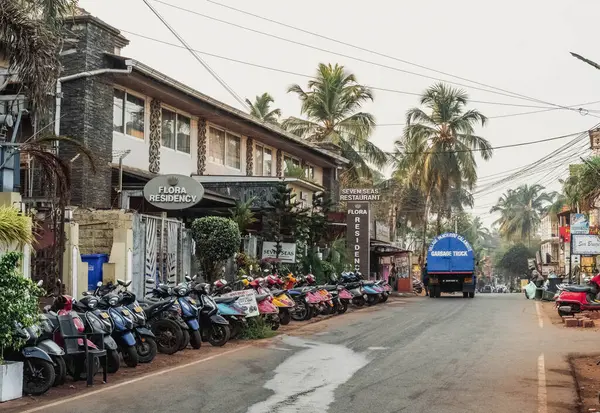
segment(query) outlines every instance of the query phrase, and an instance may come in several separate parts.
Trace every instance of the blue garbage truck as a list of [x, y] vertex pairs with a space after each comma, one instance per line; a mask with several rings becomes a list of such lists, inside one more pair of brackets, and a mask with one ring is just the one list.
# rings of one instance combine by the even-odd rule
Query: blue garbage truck
[[462, 292], [464, 298], [474, 298], [476, 287], [475, 258], [473, 249], [468, 241], [462, 235], [455, 233], [445, 233], [436, 237], [430, 244], [427, 253], [426, 267], [429, 280], [429, 294], [431, 298], [439, 298], [442, 292], [447, 293]]

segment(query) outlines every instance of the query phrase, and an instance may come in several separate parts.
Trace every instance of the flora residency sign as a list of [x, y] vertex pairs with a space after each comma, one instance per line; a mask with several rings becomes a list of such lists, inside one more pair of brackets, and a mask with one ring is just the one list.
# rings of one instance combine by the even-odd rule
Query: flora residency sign
[[182, 175], [165, 175], [155, 177], [146, 184], [143, 191], [144, 197], [149, 203], [159, 208], [167, 210], [179, 210], [188, 208], [197, 204], [202, 198], [204, 194], [204, 189], [202, 185], [191, 177]]

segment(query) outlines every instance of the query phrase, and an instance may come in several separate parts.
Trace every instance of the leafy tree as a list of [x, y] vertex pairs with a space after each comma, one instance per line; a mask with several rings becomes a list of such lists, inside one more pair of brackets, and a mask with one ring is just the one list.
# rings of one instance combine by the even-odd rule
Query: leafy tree
[[196, 254], [205, 278], [209, 282], [218, 278], [220, 274], [220, 270], [226, 260], [234, 256], [238, 249], [241, 241], [241, 237], [239, 229], [237, 225], [233, 220], [221, 217], [209, 216], [194, 220], [191, 226], [192, 236], [196, 244]]
[[499, 262], [498, 266], [504, 269], [512, 276], [522, 276], [528, 274], [528, 265], [527, 260], [534, 257], [528, 247], [521, 243], [519, 243], [511, 247], [504, 253]]
[[271, 109], [271, 105], [274, 101], [273, 97], [268, 93], [263, 93], [262, 95], [254, 97], [256, 101], [252, 102], [248, 99], [245, 100], [250, 108], [250, 114], [255, 117], [265, 122], [274, 124], [278, 124], [281, 113], [281, 109]]
[[251, 208], [252, 204], [256, 199], [256, 197], [252, 197], [244, 201], [236, 201], [235, 208], [229, 210], [231, 215], [231, 219], [237, 224], [239, 229], [242, 234], [246, 233], [247, 230], [250, 226], [258, 221], [255, 217], [255, 215]]
[[19, 323], [26, 327], [33, 325], [37, 320], [37, 316], [39, 312], [38, 297], [42, 291], [29, 279], [22, 276], [18, 271], [18, 265], [21, 258], [20, 254], [14, 252], [10, 252], [0, 257], [0, 364], [3, 360], [4, 349], [14, 347], [18, 347], [22, 344], [22, 340], [14, 334], [15, 327], [15, 323]]
[[361, 177], [372, 177], [372, 172], [369, 163], [381, 169], [388, 163], [388, 155], [372, 143], [369, 139], [375, 127], [375, 120], [372, 114], [360, 111], [363, 104], [373, 100], [372, 91], [367, 87], [360, 85], [354, 75], [346, 71], [343, 66], [319, 64], [315, 80], [309, 80], [307, 90], [296, 84], [291, 86], [287, 91], [297, 94], [302, 103], [301, 112], [307, 119], [292, 117], [287, 118], [282, 124], [284, 128], [291, 132], [314, 142], [328, 142], [340, 147], [342, 155], [351, 161], [352, 167], [345, 172], [352, 180]]
[[301, 207], [301, 203], [295, 200], [296, 195], [288, 185], [283, 181], [279, 181], [276, 185], [271, 199], [267, 202], [268, 208], [264, 213], [265, 217], [264, 224], [265, 229], [264, 236], [269, 240], [276, 243], [276, 258], [278, 258], [282, 250], [281, 243], [287, 241], [296, 242], [296, 238], [299, 234], [299, 224], [306, 218], [306, 210]]
[[531, 238], [535, 233], [541, 221], [541, 215], [546, 211], [546, 207], [552, 204], [556, 194], [544, 192], [544, 187], [536, 184], [530, 186], [525, 184], [514, 190], [510, 189], [502, 195], [495, 206], [491, 208], [490, 212], [500, 212], [500, 218], [496, 221], [500, 226], [500, 232], [505, 239], [520, 240], [528, 239], [528, 244], [531, 245]]
[[336, 204], [331, 199], [330, 194], [323, 192], [318, 192], [313, 195], [313, 198], [309, 218], [310, 233], [309, 238], [310, 247], [312, 247], [319, 244], [326, 236], [329, 229], [328, 224], [328, 215]]
[[[21, 81], [36, 111], [44, 111], [49, 100], [48, 96], [53, 90], [61, 68], [59, 53], [62, 47], [63, 39], [62, 24], [63, 18], [73, 13], [77, 0], [0, 0], [0, 54], [9, 62], [9, 73], [15, 73]], [[0, 90], [3, 83], [0, 78]]]

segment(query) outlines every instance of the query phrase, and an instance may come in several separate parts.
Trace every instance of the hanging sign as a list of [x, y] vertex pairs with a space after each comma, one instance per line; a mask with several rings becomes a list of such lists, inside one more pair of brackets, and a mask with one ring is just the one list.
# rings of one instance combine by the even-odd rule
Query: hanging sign
[[571, 220], [570, 227], [570, 231], [572, 235], [577, 234], [589, 234], [589, 222], [585, 214], [571, 214], [570, 219]]
[[572, 253], [574, 255], [600, 255], [600, 237], [597, 235], [572, 235], [573, 250]]
[[381, 197], [380, 190], [376, 188], [345, 188], [340, 190], [340, 201], [344, 201], [355, 202], [359, 201], [362, 202], [367, 202], [380, 201]]
[[262, 259], [274, 259], [278, 258], [282, 263], [296, 263], [295, 255], [296, 256], [296, 243], [280, 243], [281, 250], [277, 258], [277, 242], [264, 241], [262, 247]]
[[167, 210], [179, 210], [189, 208], [197, 204], [203, 197], [204, 193], [204, 189], [202, 185], [191, 177], [182, 175], [162, 175], [154, 178], [146, 183], [143, 191], [144, 197], [149, 203], [159, 208]]

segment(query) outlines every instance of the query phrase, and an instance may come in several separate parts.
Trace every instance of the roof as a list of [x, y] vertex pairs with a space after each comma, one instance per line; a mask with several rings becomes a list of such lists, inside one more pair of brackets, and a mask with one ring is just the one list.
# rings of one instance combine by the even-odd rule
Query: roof
[[333, 159], [339, 164], [350, 164], [349, 160], [334, 152], [320, 147], [271, 123], [265, 122], [245, 112], [226, 104], [196, 90], [134, 59], [109, 53], [105, 54], [124, 63], [126, 60], [130, 60], [132, 64], [133, 70], [151, 78], [158, 82], [178, 90], [183, 93], [204, 103], [212, 106], [267, 130], [277, 135], [283, 139], [306, 148], [323, 156]]
[[295, 184], [316, 192], [325, 190], [323, 189], [325, 188], [313, 182], [298, 178], [289, 177], [281, 178], [277, 177], [259, 176], [231, 175], [196, 175], [194, 173], [191, 177], [202, 184], [207, 183], [271, 183], [284, 182], [286, 183]]

